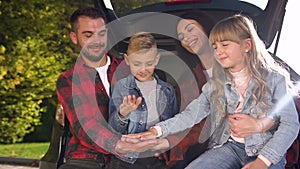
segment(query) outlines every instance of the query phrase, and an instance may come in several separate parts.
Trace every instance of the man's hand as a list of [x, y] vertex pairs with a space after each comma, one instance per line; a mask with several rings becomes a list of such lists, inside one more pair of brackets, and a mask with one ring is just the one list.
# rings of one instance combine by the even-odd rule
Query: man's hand
[[260, 158], [256, 158], [256, 160], [245, 165], [242, 169], [268, 169], [268, 167]]
[[129, 115], [133, 110], [137, 109], [138, 105], [142, 102], [142, 97], [135, 98], [137, 97], [134, 95], [128, 95], [123, 98], [123, 101], [121, 105], [120, 106], [120, 114], [125, 117]]
[[64, 126], [65, 120], [64, 122], [65, 118], [64, 120], [65, 117], [65, 114], [63, 108], [63, 106], [59, 103], [58, 103], [56, 108], [56, 112], [55, 117], [56, 121], [62, 126]]
[[124, 153], [135, 152], [139, 153], [140, 152], [145, 152], [143, 151], [154, 149], [152, 148], [158, 145], [161, 144], [161, 140], [157, 139], [141, 141], [140, 140], [131, 138], [130, 141], [122, 137], [117, 143], [115, 149], [118, 153], [122, 154]]
[[160, 144], [158, 144], [151, 149], [154, 150], [160, 150], [164, 152], [165, 151], [169, 149], [170, 149], [170, 144], [168, 140], [164, 138], [160, 139], [158, 140], [160, 140]]

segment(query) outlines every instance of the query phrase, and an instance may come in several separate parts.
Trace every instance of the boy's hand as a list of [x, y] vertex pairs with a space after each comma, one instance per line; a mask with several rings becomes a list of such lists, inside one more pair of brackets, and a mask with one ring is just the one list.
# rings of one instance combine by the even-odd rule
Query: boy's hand
[[137, 100], [135, 95], [128, 95], [123, 98], [123, 102], [120, 106], [120, 114], [124, 117], [128, 116], [133, 110], [137, 109], [137, 108], [142, 101], [142, 97], [138, 97]]

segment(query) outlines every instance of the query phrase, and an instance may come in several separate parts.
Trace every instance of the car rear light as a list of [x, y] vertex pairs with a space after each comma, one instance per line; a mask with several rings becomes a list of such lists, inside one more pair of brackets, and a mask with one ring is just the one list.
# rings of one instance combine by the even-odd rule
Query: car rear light
[[164, 3], [167, 5], [173, 5], [185, 3], [209, 3], [213, 0], [168, 0], [170, 1]]

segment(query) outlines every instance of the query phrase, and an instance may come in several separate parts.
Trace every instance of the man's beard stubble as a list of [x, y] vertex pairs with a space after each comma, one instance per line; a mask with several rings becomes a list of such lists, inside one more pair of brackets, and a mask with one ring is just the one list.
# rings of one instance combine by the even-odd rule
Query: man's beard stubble
[[[107, 53], [106, 45], [104, 44], [94, 44], [92, 45], [88, 45], [84, 46], [81, 50], [81, 54], [87, 59], [93, 62], [97, 62], [101, 60], [103, 56]], [[98, 47], [102, 49], [100, 53], [96, 55], [91, 54], [91, 52], [87, 49], [92, 48], [94, 47]]]

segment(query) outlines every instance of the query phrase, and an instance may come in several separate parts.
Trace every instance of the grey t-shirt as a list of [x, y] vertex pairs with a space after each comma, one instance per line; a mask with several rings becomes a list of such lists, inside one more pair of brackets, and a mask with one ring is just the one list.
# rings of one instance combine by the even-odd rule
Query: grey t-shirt
[[136, 79], [136, 83], [142, 94], [145, 100], [147, 106], [148, 112], [146, 129], [148, 129], [154, 125], [159, 122], [159, 115], [157, 111], [156, 99], [157, 97], [156, 90], [157, 92], [157, 83], [156, 79], [152, 79], [154, 80], [141, 82], [137, 80]]

